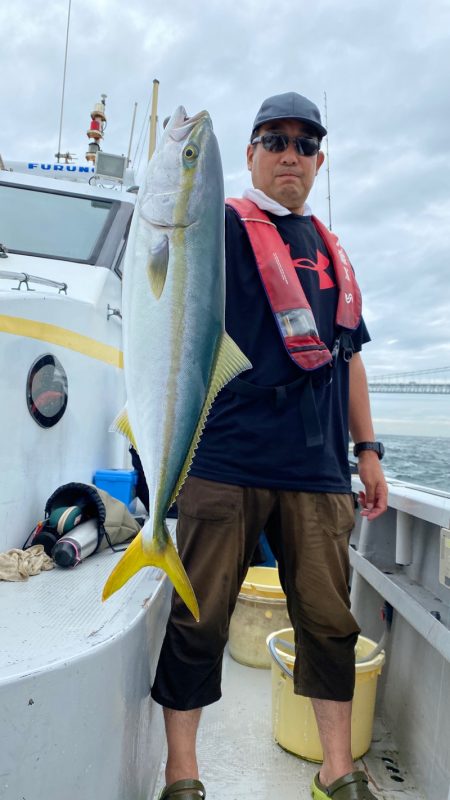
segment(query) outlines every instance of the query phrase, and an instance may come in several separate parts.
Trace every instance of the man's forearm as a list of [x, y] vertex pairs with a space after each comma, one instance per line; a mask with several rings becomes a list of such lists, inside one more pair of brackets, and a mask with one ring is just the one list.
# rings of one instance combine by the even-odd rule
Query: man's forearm
[[[367, 380], [364, 366], [360, 354], [354, 354], [350, 362], [349, 426], [351, 435], [354, 442], [371, 441], [375, 440], [371, 414]], [[358, 492], [358, 499], [361, 509], [360, 513], [370, 521], [380, 516], [387, 508], [388, 489], [377, 453], [372, 450], [365, 450], [358, 455], [358, 470], [359, 476], [364, 486], [364, 491]]]
[[349, 381], [349, 429], [353, 442], [370, 441], [374, 441], [375, 438], [371, 414], [367, 379], [364, 365], [361, 358], [360, 353], [355, 353], [350, 361], [349, 368], [350, 372]]

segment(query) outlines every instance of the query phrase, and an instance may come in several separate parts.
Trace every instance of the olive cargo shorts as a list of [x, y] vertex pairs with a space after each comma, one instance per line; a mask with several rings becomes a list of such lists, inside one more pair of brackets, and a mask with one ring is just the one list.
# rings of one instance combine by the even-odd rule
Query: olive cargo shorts
[[205, 706], [221, 698], [221, 676], [223, 651], [228, 638], [229, 621], [261, 531], [264, 530], [279, 566], [280, 580], [287, 596], [288, 611], [295, 634], [297, 656], [294, 671], [294, 689], [296, 693], [316, 698], [347, 701], [353, 697], [355, 674], [355, 646], [359, 629], [351, 613], [348, 589], [349, 575], [348, 541], [354, 522], [353, 495], [297, 492], [237, 486], [189, 476], [177, 500], [178, 512], [177, 539], [179, 552], [194, 589], [200, 607], [200, 623], [196, 622], [177, 594], [173, 593], [172, 606], [152, 691], [153, 700], [168, 708], [186, 710]]

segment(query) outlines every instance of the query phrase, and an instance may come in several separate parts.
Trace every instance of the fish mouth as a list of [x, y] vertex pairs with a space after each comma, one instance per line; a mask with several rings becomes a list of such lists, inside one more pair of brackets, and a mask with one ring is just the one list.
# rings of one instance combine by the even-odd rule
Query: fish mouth
[[[155, 183], [155, 189], [168, 187], [166, 191], [155, 191], [151, 185], [146, 186], [142, 196], [138, 195], [137, 204], [141, 215], [148, 225], [166, 231], [181, 229], [186, 230], [198, 220], [187, 212], [190, 191], [183, 187], [181, 179], [174, 168], [167, 168], [163, 158], [156, 172], [158, 179]], [[207, 133], [209, 127], [212, 131], [212, 125], [209, 113], [205, 109], [189, 118], [184, 107], [180, 105], [171, 116], [164, 130], [163, 137], [154, 156], [157, 160], [159, 154], [164, 151], [165, 146], [169, 145], [171, 155], [176, 163], [178, 172], [181, 168], [179, 151], [184, 147], [184, 143], [190, 136], [198, 134], [196, 130], [204, 125]], [[154, 217], [153, 213], [161, 213], [161, 218]], [[178, 213], [175, 209], [181, 205], [182, 212]], [[181, 221], [183, 217], [187, 217], [187, 221]]]
[[205, 110], [203, 110], [191, 117], [188, 117], [186, 110], [183, 106], [179, 106], [172, 115], [165, 129], [169, 137], [176, 141], [182, 141], [188, 137], [196, 126], [200, 123], [209, 120], [210, 122], [210, 114]]

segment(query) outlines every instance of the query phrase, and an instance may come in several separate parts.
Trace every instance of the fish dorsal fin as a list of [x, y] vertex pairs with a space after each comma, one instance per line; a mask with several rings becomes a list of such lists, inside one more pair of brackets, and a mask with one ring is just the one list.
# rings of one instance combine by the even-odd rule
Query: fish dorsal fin
[[136, 441], [129, 421], [127, 405], [126, 404], [114, 420], [110, 427], [110, 432], [117, 432], [126, 437], [136, 451], [137, 451]]
[[147, 267], [147, 272], [151, 289], [156, 299], [160, 299], [166, 281], [169, 259], [169, 240], [167, 235], [163, 235], [156, 244], [150, 251]]
[[252, 368], [251, 363], [228, 334], [224, 332], [219, 346], [206, 397], [191, 444], [171, 498], [170, 505], [174, 502], [186, 478], [203, 431], [209, 411], [219, 391], [231, 380], [242, 372]]

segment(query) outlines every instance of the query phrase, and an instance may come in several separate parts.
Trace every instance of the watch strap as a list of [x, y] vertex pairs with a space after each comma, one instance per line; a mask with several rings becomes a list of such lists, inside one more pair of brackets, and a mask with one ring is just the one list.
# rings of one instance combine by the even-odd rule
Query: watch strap
[[384, 447], [381, 442], [373, 441], [369, 441], [365, 442], [356, 442], [353, 449], [353, 453], [356, 458], [360, 453], [368, 450], [376, 452], [380, 461], [383, 457], [384, 453]]

